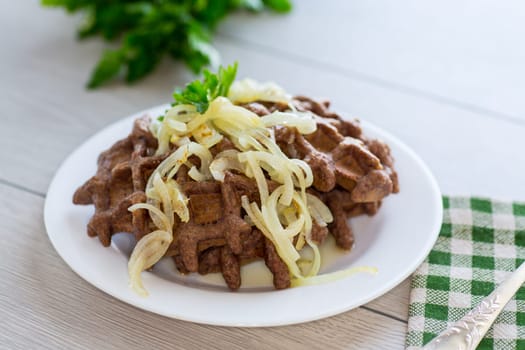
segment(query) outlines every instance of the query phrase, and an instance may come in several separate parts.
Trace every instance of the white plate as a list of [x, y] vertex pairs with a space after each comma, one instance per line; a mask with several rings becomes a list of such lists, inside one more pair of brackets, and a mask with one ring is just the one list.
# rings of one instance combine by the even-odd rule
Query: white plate
[[117, 235], [110, 247], [104, 248], [96, 238], [89, 238], [86, 233], [86, 225], [93, 212], [93, 207], [72, 205], [73, 191], [96, 172], [96, 160], [99, 153], [130, 132], [133, 120], [146, 113], [157, 117], [167, 106], [160, 106], [112, 124], [89, 139], [68, 157], [57, 172], [49, 188], [46, 199], [44, 217], [48, 235], [56, 250], [69, 266], [85, 280], [107, 293], [134, 306], [169, 317], [201, 323], [230, 326], [272, 326], [299, 323], [335, 315], [366, 303], [390, 290], [412, 273], [428, 254], [438, 235], [442, 217], [442, 203], [439, 189], [430, 171], [415, 153], [394, 137], [367, 123], [363, 123], [365, 134], [385, 140], [392, 149], [400, 181], [401, 193], [386, 198], [378, 214], [372, 217], [363, 216], [350, 221], [355, 233], [356, 243], [352, 251], [346, 254], [335, 249], [331, 240], [323, 249], [332, 252], [324, 260], [322, 271], [329, 272], [352, 266], [375, 266], [379, 271], [376, 275], [360, 274], [326, 284], [276, 291], [271, 288], [271, 276], [262, 263], [254, 263], [242, 268], [243, 287], [237, 292], [229, 292], [218, 274], [203, 277], [196, 274], [190, 277], [178, 275], [170, 259], [166, 259], [151, 272], [143, 272], [143, 281], [150, 294], [147, 298], [139, 297], [128, 288], [127, 259], [133, 243], [125, 234]]

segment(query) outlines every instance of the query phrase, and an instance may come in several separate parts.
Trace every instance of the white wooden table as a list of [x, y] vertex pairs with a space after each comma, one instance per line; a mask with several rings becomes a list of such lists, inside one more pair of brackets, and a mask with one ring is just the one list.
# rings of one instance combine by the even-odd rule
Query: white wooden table
[[[104, 45], [98, 40], [75, 44], [73, 31], [78, 19], [65, 16], [61, 11], [42, 10], [37, 2], [0, 0], [0, 209], [0, 311], [0, 348], [13, 349], [177, 348], [264, 349], [326, 348], [403, 349], [406, 328], [409, 287], [408, 279], [382, 297], [364, 306], [331, 318], [295, 326], [255, 329], [213, 327], [169, 319], [136, 309], [103, 293], [78, 277], [57, 255], [47, 238], [43, 223], [42, 210], [48, 184], [61, 161], [86, 138], [105, 126], [136, 111], [169, 101], [174, 86], [183, 84], [192, 78], [183, 65], [166, 60], [154, 74], [132, 87], [114, 85], [92, 92], [83, 87]], [[242, 14], [230, 19], [221, 26], [215, 43], [222, 53], [224, 62], [240, 61], [240, 75], [281, 82], [290, 92], [331, 97], [334, 107], [370, 121], [395, 134], [416, 150], [429, 165], [445, 194], [470, 194], [525, 200], [525, 46], [523, 42], [525, 6], [521, 0], [498, 1], [490, 0], [468, 1], [445, 0], [422, 2], [414, 0], [390, 1], [330, 1], [300, 0], [289, 16], [253, 16]]]

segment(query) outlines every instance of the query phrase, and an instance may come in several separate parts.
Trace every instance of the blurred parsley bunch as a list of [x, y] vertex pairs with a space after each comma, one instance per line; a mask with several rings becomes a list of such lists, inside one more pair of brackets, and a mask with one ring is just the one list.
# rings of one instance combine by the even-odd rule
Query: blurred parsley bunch
[[44, 6], [64, 7], [69, 13], [80, 12], [84, 15], [84, 21], [78, 30], [79, 39], [99, 35], [109, 41], [121, 39], [121, 44], [118, 49], [105, 51], [95, 68], [87, 85], [90, 88], [95, 88], [114, 78], [118, 77], [121, 72], [125, 72], [126, 82], [131, 83], [143, 77], [152, 71], [165, 54], [182, 59], [196, 74], [207, 64], [217, 65], [219, 60], [218, 53], [211, 44], [211, 34], [219, 22], [230, 12], [241, 9], [258, 12], [266, 8], [283, 14], [291, 9], [291, 0], [41, 0]]

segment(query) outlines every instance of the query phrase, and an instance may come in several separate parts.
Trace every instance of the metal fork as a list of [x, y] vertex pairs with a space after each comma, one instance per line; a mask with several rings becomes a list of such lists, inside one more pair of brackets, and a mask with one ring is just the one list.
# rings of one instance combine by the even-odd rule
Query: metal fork
[[422, 349], [426, 350], [443, 350], [447, 349], [462, 350], [474, 350], [480, 342], [497, 317], [506, 305], [525, 281], [525, 261], [521, 266], [502, 282], [491, 294], [486, 297], [473, 309], [462, 318], [456, 322], [435, 338]]

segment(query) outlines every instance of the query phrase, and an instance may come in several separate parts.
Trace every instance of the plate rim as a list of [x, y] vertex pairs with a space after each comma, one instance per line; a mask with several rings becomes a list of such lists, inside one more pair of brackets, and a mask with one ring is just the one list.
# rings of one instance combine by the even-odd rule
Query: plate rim
[[[47, 235], [56, 251], [64, 262], [82, 279], [107, 294], [117, 299], [137, 308], [171, 318], [203, 324], [222, 326], [247, 327], [263, 327], [289, 325], [308, 322], [332, 316], [357, 308], [385, 294], [397, 286], [415, 271], [425, 259], [434, 245], [438, 237], [442, 223], [443, 211], [442, 195], [436, 179], [426, 164], [415, 151], [389, 132], [367, 121], [358, 119], [365, 130], [369, 130], [392, 141], [406, 154], [416, 162], [428, 181], [432, 190], [432, 196], [435, 201], [436, 210], [435, 217], [432, 227], [429, 231], [425, 246], [420, 248], [419, 258], [414, 260], [397, 279], [392, 279], [381, 288], [377, 288], [374, 292], [359, 300], [341, 307], [332, 308], [323, 312], [312, 313], [308, 316], [294, 317], [289, 316], [280, 320], [244, 322], [226, 321], [182, 314], [172, 310], [153, 307], [147, 303], [137, 301], [136, 296], [130, 297], [129, 293], [119, 293], [89, 276], [66, 256], [65, 252], [61, 250], [56, 236], [51, 234], [49, 229], [51, 212], [50, 205], [59, 178], [59, 174], [63, 171], [65, 165], [73, 159], [78, 152], [108, 129], [129, 120], [131, 127], [131, 121], [145, 114], [153, 114], [152, 112], [167, 108], [169, 103], [155, 106], [116, 120], [104, 126], [77, 146], [72, 152], [68, 154], [58, 167], [47, 189], [44, 207], [44, 222]], [[272, 295], [278, 295], [281, 291], [272, 291]], [[196, 289], [186, 286], [179, 286], [183, 288]], [[200, 291], [207, 293], [215, 293], [208, 291]], [[126, 284], [125, 289], [130, 289]]]

